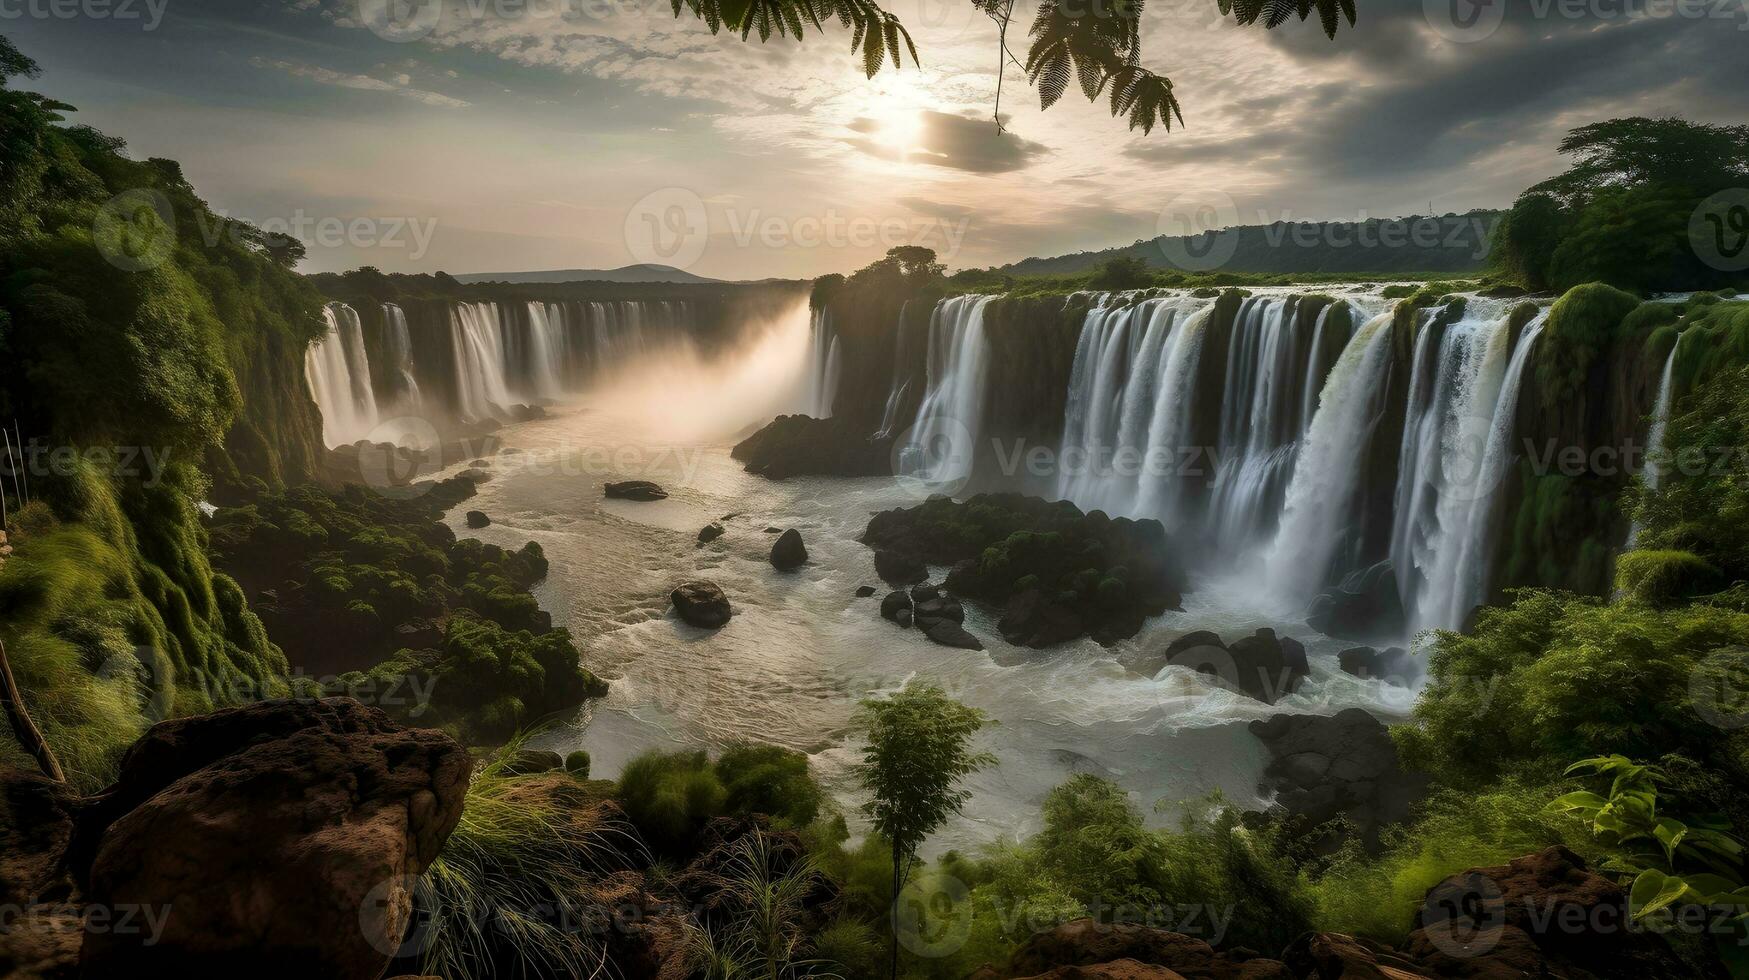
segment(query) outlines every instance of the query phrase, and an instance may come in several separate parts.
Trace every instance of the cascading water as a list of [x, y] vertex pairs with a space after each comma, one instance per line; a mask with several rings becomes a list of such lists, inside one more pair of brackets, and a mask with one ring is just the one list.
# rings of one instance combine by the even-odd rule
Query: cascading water
[[1493, 409], [1490, 427], [1465, 517], [1458, 525], [1454, 542], [1459, 550], [1452, 560], [1451, 592], [1442, 613], [1443, 624], [1457, 625], [1468, 612], [1485, 598], [1488, 574], [1493, 557], [1500, 506], [1498, 492], [1504, 484], [1514, 455], [1512, 441], [1516, 425], [1518, 397], [1524, 372], [1546, 320], [1546, 311], [1525, 327], [1515, 347]]
[[1335, 576], [1331, 567], [1343, 540], [1353, 535], [1355, 494], [1361, 477], [1357, 465], [1380, 412], [1385, 373], [1390, 363], [1391, 313], [1375, 317], [1354, 334], [1329, 374], [1294, 468], [1274, 540], [1265, 553], [1267, 574], [1274, 594], [1303, 605]]
[[838, 338], [832, 326], [830, 310], [815, 310], [812, 315], [810, 350], [811, 362], [807, 414], [815, 418], [826, 419], [832, 416], [841, 370], [841, 351]]
[[938, 307], [930, 329], [927, 388], [907, 445], [900, 450], [901, 474], [938, 486], [960, 482], [971, 475], [977, 437], [981, 426], [990, 349], [984, 328], [984, 314], [994, 296], [960, 296], [944, 300]]
[[416, 375], [411, 338], [404, 310], [396, 303], [383, 304], [385, 328], [384, 348], [392, 367], [393, 373], [391, 379], [395, 387], [393, 398], [402, 409], [416, 412], [421, 406], [421, 395]]
[[1472, 298], [1462, 319], [1440, 331], [1431, 319], [1423, 323], [1417, 338], [1409, 407], [1400, 454], [1392, 543], [1392, 559], [1412, 631], [1459, 626], [1469, 607], [1455, 609], [1469, 591], [1460, 588], [1460, 564], [1465, 542], [1470, 540], [1478, 495], [1492, 496], [1494, 488], [1481, 484], [1486, 454], [1509, 367], [1508, 356], [1512, 344], [1510, 311], [1503, 305]]
[[[1672, 380], [1681, 340], [1680, 334], [1667, 358], [1661, 374], [1646, 446], [1647, 455], [1642, 477], [1646, 491], [1657, 491], [1662, 484], [1664, 460], [1663, 456], [1672, 398]], [[1633, 523], [1625, 546], [1627, 550], [1635, 549], [1642, 527], [1637, 516]]]
[[474, 422], [506, 416], [509, 408], [522, 400], [511, 394], [506, 378], [506, 359], [501, 317], [494, 302], [456, 303], [450, 310], [450, 321], [455, 360], [458, 411], [463, 421]]
[[566, 387], [564, 377], [569, 345], [564, 310], [561, 305], [531, 301], [527, 303], [528, 315], [530, 373], [537, 392], [544, 398], [558, 398], [564, 394]]
[[899, 413], [912, 384], [912, 378], [908, 370], [909, 341], [908, 318], [913, 302], [908, 300], [901, 310], [895, 342], [895, 355], [890, 390], [884, 407], [882, 420], [875, 436], [882, 439], [893, 436]]
[[328, 332], [305, 352], [306, 379], [322, 417], [324, 443], [330, 448], [349, 444], [367, 436], [378, 424], [378, 409], [372, 385], [359, 316], [353, 308], [343, 303], [331, 303], [323, 308]]
[[1209, 511], [1216, 546], [1226, 554], [1240, 554], [1274, 530], [1289, 477], [1293, 471], [1301, 435], [1299, 386], [1307, 369], [1296, 361], [1300, 350], [1296, 297], [1252, 297], [1241, 308], [1230, 339], [1217, 451], [1218, 469]]

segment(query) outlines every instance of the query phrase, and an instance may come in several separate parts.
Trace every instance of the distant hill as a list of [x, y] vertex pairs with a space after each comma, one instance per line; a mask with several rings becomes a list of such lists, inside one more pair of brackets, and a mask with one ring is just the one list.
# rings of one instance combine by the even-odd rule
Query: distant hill
[[517, 284], [584, 282], [645, 283], [689, 283], [693, 284], [714, 283], [722, 281], [698, 276], [672, 267], [655, 264], [637, 264], [610, 270], [597, 270], [583, 269], [519, 272], [483, 273], [456, 275], [454, 279], [466, 284], [498, 282]]
[[[1014, 275], [1061, 275], [1083, 273], [1113, 257], [1139, 256], [1153, 268], [1193, 271], [1273, 274], [1292, 273], [1466, 273], [1480, 271], [1485, 261], [1489, 237], [1503, 212], [1478, 210], [1464, 214], [1367, 220], [1363, 222], [1279, 222], [1269, 225], [1238, 226], [1197, 236], [1159, 237], [1120, 247], [1045, 258], [1029, 258], [995, 270]], [[1211, 265], [1216, 250], [1231, 255]], [[1195, 260], [1209, 255], [1208, 263]]]

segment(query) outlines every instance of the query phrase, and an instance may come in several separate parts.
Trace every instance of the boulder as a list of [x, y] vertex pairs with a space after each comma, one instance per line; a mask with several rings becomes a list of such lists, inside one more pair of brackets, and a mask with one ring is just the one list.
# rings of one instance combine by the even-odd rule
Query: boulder
[[1560, 977], [1611, 980], [1676, 977], [1725, 977], [1726, 971], [1715, 959], [1699, 963], [1680, 959], [1665, 940], [1645, 928], [1631, 927], [1627, 893], [1616, 883], [1591, 871], [1582, 858], [1563, 847], [1555, 846], [1497, 867], [1475, 868], [1448, 878], [1428, 891], [1402, 949], [1434, 976], [1456, 976], [1502, 980], [1521, 977]]
[[1182, 975], [1164, 967], [1126, 959], [1085, 966], [1060, 966], [1039, 975], [1029, 980], [1187, 980]]
[[732, 458], [743, 461], [747, 472], [777, 480], [804, 474], [853, 477], [892, 475], [893, 440], [889, 438], [871, 438], [865, 428], [849, 417], [818, 419], [801, 415], [779, 417], [731, 449]]
[[651, 502], [666, 499], [669, 495], [661, 486], [649, 481], [624, 481], [626, 482], [608, 483], [604, 485], [605, 496], [610, 499], [620, 499], [641, 502]]
[[1385, 560], [1367, 568], [1347, 575], [1336, 588], [1323, 593], [1314, 599], [1307, 610], [1307, 624], [1328, 636], [1356, 640], [1401, 636], [1407, 627], [1393, 562]]
[[1338, 656], [1340, 667], [1346, 673], [1365, 679], [1379, 679], [1398, 686], [1411, 687], [1418, 683], [1425, 675], [1425, 664], [1421, 659], [1410, 654], [1402, 647], [1391, 647], [1381, 651], [1371, 647], [1356, 647], [1342, 651]]
[[926, 564], [922, 557], [911, 551], [897, 548], [879, 548], [874, 551], [874, 563], [877, 574], [884, 581], [897, 586], [925, 581], [929, 577]]
[[78, 800], [68, 785], [27, 771], [0, 765], [0, 907], [18, 907], [47, 899], [65, 897], [72, 889], [63, 863], [74, 834]]
[[1167, 665], [1186, 667], [1216, 679], [1222, 686], [1270, 704], [1294, 692], [1309, 674], [1309, 665], [1303, 645], [1290, 638], [1278, 637], [1273, 629], [1264, 628], [1227, 646], [1218, 635], [1208, 631], [1196, 631], [1181, 636], [1157, 655], [1139, 658], [1130, 665], [1130, 670], [1152, 677]]
[[927, 630], [937, 622], [948, 621], [957, 624], [964, 624], [965, 614], [962, 603], [950, 596], [938, 595], [932, 598], [920, 600], [913, 594], [913, 613], [915, 621], [920, 628]]
[[1341, 978], [1356, 980], [1430, 980], [1423, 966], [1409, 957], [1372, 940], [1334, 933], [1309, 933], [1299, 938], [1283, 952], [1282, 959], [1296, 977]]
[[1238, 951], [1218, 952], [1204, 939], [1139, 924], [1101, 922], [1091, 919], [1077, 919], [1030, 936], [1011, 956], [1007, 965], [980, 970], [994, 980], [1039, 976], [1064, 967], [1082, 968], [1126, 961], [1164, 969], [1193, 980], [1290, 980], [1293, 976], [1282, 962], [1243, 954]]
[[671, 600], [676, 612], [682, 620], [691, 625], [707, 629], [717, 629], [728, 623], [732, 615], [731, 604], [722, 589], [714, 583], [706, 581], [695, 581], [680, 584], [671, 593]]
[[857, 588], [854, 593], [856, 598], [866, 598], [871, 597], [876, 594], [876, 587], [864, 585]]
[[1007, 641], [1016, 645], [1041, 649], [1076, 639], [1086, 631], [1086, 626], [1073, 608], [1055, 601], [1039, 589], [1029, 589], [1010, 598], [998, 623], [998, 630]]
[[726, 533], [722, 523], [712, 523], [701, 529], [697, 535], [697, 543], [702, 546], [722, 537]]
[[466, 513], [465, 517], [466, 527], [473, 529], [482, 529], [491, 525], [491, 521], [484, 512], [476, 510], [471, 510]]
[[92, 841], [86, 895], [95, 907], [169, 910], [156, 934], [115, 929], [87, 933], [80, 959], [84, 976], [225, 976], [244, 973], [262, 980], [319, 976], [344, 980], [376, 980], [401, 942], [413, 910], [412, 883], [435, 858], [460, 816], [472, 762], [464, 748], [442, 732], [402, 728], [377, 709], [337, 699], [262, 702], [155, 725], [125, 754], [117, 783], [89, 803], [80, 821], [80, 839]]
[[930, 640], [940, 645], [959, 649], [980, 650], [984, 649], [983, 644], [954, 620], [944, 618], [935, 620], [927, 626], [919, 619], [918, 625]]
[[792, 528], [783, 532], [774, 543], [770, 553], [770, 563], [780, 571], [789, 571], [799, 567], [810, 559], [802, 537], [799, 532]]
[[[1429, 780], [1425, 774], [1405, 772], [1400, 766], [1396, 747], [1385, 726], [1365, 710], [1350, 707], [1333, 716], [1281, 715], [1249, 723], [1249, 731], [1264, 744], [1271, 757], [1259, 789], [1274, 796], [1276, 805], [1311, 829], [1320, 828], [1338, 817], [1346, 817], [1369, 852], [1380, 851], [1380, 832], [1389, 825], [1407, 821], [1412, 807], [1427, 795]], [[1333, 851], [1347, 838], [1345, 832], [1319, 834], [1314, 843], [1321, 852]]]
[[902, 590], [889, 593], [881, 602], [881, 615], [888, 620], [898, 622], [900, 614], [904, 614], [905, 620], [901, 625], [907, 626], [911, 625], [912, 607], [912, 601], [910, 595]]

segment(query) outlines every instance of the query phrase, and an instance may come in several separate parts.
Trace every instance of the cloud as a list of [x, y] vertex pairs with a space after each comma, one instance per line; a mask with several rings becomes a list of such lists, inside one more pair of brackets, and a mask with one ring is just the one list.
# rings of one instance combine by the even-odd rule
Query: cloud
[[347, 73], [323, 67], [282, 59], [272, 59], [256, 56], [249, 62], [258, 68], [280, 71], [292, 76], [309, 80], [319, 84], [364, 91], [372, 91], [392, 93], [438, 108], [466, 108], [472, 103], [435, 92], [413, 87], [411, 77], [404, 72], [395, 74], [386, 80], [363, 74]]
[[998, 130], [992, 119], [924, 110], [918, 113], [918, 130], [915, 137], [902, 146], [894, 142], [884, 142], [876, 135], [884, 126], [863, 116], [853, 120], [848, 126], [852, 131], [868, 135], [846, 138], [847, 144], [867, 154], [886, 160], [922, 163], [979, 174], [995, 174], [1020, 170], [1048, 151], [1047, 146], [1021, 138], [1013, 132]]

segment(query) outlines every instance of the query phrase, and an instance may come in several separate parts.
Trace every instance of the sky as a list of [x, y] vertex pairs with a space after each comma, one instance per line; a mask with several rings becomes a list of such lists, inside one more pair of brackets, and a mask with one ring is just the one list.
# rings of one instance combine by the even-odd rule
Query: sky
[[[303, 271], [491, 272], [608, 267], [654, 261], [715, 278], [808, 277], [857, 269], [898, 244], [928, 245], [954, 270], [1112, 246], [1211, 226], [1398, 216], [1508, 206], [1523, 188], [1564, 168], [1555, 147], [1568, 128], [1620, 115], [1675, 115], [1718, 124], [1749, 121], [1749, 0], [1357, 0], [1359, 24], [1328, 40], [1316, 24], [1241, 27], [1219, 14], [1216, 0], [1153, 0], [1142, 15], [1143, 64], [1173, 79], [1185, 125], [1144, 135], [1072, 90], [1046, 112], [1014, 63], [1002, 72], [999, 127], [997, 29], [966, 0], [891, 0], [883, 4], [909, 27], [923, 64], [864, 77], [845, 31], [750, 43], [673, 16], [669, 0], [0, 0], [0, 30], [45, 69], [30, 86], [79, 107], [75, 119], [127, 140], [132, 155], [172, 157], [216, 211], [294, 233], [310, 245]], [[1032, 6], [1021, 2], [1008, 42], [1022, 60]]]

